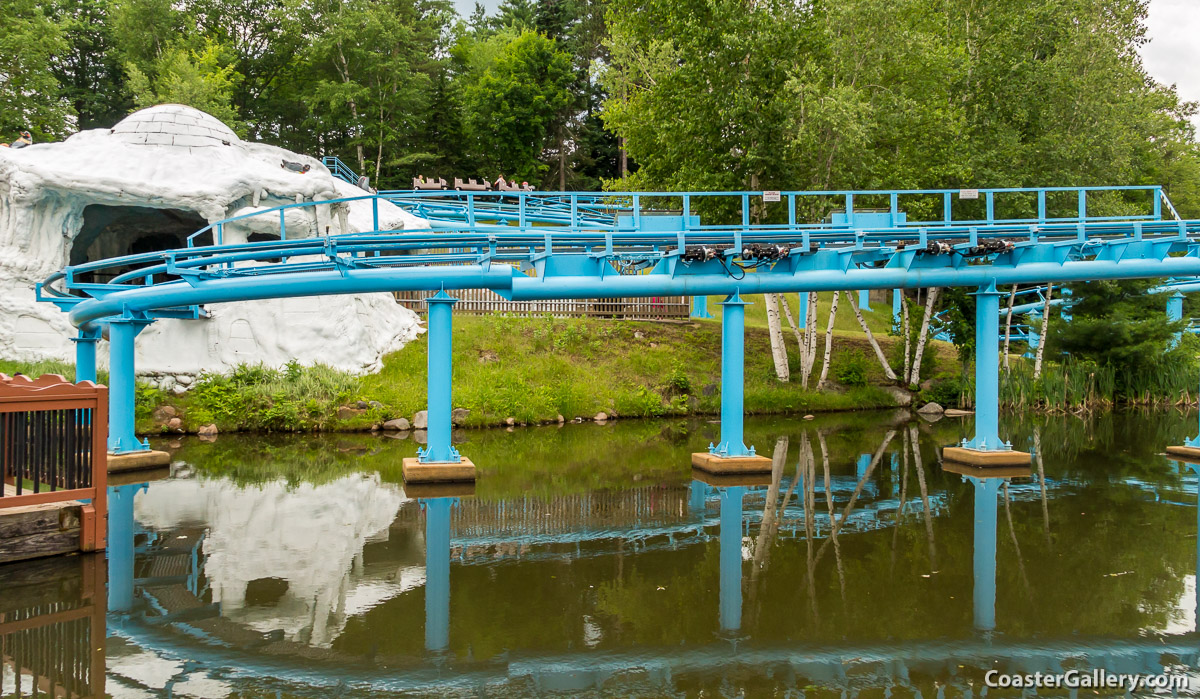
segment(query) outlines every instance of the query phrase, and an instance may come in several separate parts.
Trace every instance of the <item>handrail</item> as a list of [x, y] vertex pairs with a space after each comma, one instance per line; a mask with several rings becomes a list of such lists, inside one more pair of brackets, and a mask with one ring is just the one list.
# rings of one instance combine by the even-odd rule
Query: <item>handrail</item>
[[332, 175], [349, 183], [357, 186], [359, 182], [359, 176], [348, 166], [336, 156], [326, 156], [322, 158], [322, 162], [330, 171]]
[[0, 373], [0, 508], [85, 500], [81, 525], [81, 551], [104, 550], [107, 507], [107, 388], [88, 381], [72, 384], [60, 375], [48, 374], [33, 380], [24, 376], [10, 377]]

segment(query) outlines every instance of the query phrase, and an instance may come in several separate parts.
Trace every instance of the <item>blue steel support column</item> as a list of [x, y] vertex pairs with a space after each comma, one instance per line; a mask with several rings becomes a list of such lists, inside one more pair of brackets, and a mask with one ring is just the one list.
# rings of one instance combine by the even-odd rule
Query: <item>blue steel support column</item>
[[425, 648], [430, 651], [443, 651], [449, 646], [449, 613], [450, 591], [449, 584], [450, 562], [450, 515], [452, 506], [457, 502], [457, 498], [433, 498], [420, 500], [426, 516], [425, 545], [426, 549], [425, 616]]
[[139, 490], [146, 488], [146, 484], [130, 484], [108, 488], [107, 496], [108, 504], [108, 543], [106, 553], [108, 568], [108, 610], [118, 612], [127, 612], [132, 609], [134, 593], [134, 528], [133, 505], [134, 497]]
[[869, 290], [859, 290], [859, 308], [863, 311], [868, 311], [872, 310], [870, 306]]
[[798, 311], [799, 317], [797, 320], [799, 329], [806, 329], [808, 316], [809, 294], [806, 292], [801, 292], [798, 294], [799, 298], [799, 307]]
[[135, 427], [135, 399], [136, 387], [134, 354], [136, 335], [147, 325], [147, 321], [128, 319], [119, 319], [111, 322], [109, 326], [110, 353], [109, 368], [109, 422], [108, 449], [110, 453], [118, 454], [149, 450], [149, 444], [137, 439]]
[[722, 325], [721, 427], [721, 442], [716, 448], [710, 447], [710, 452], [725, 457], [740, 457], [754, 454], [753, 447], [747, 448], [743, 440], [744, 370], [744, 341], [745, 307], [748, 303], [743, 301], [737, 291], [720, 304], [723, 308]]
[[996, 598], [998, 493], [1003, 480], [998, 478], [982, 478], [967, 477], [974, 486], [973, 565], [974, 584], [973, 593], [973, 611], [974, 625], [977, 630], [988, 632], [995, 629], [995, 602]]
[[692, 307], [690, 317], [702, 319], [709, 319], [713, 317], [708, 311], [707, 306], [707, 295], [692, 296]]
[[892, 307], [893, 323], [896, 328], [900, 328], [902, 321], [902, 299], [903, 291], [900, 289], [892, 289]]
[[421, 463], [460, 463], [461, 457], [451, 442], [452, 380], [452, 306], [458, 299], [451, 297], [443, 290], [431, 298], [427, 298], [428, 312], [427, 334], [428, 338], [427, 414], [428, 426], [428, 447], [417, 452]]
[[75, 343], [76, 357], [76, 369], [75, 378], [76, 382], [88, 381], [97, 382], [96, 359], [96, 347], [100, 338], [98, 334], [80, 331], [77, 337], [71, 339]]
[[[1166, 313], [1168, 322], [1177, 322], [1182, 320], [1183, 316], [1183, 305], [1184, 295], [1177, 291], [1169, 296], [1166, 308]], [[1182, 333], [1177, 331], [1173, 336], [1170, 346], [1172, 349], [1178, 345], [1180, 341]]]
[[742, 523], [744, 487], [739, 486], [720, 489], [719, 569], [719, 591], [720, 627], [723, 632], [737, 632], [741, 627], [742, 597], [741, 581], [742, 575]]
[[976, 292], [976, 396], [975, 438], [967, 446], [979, 450], [1003, 450], [1011, 447], [1001, 441], [998, 433], [999, 371], [999, 298], [1001, 294], [997, 292], [994, 283]]

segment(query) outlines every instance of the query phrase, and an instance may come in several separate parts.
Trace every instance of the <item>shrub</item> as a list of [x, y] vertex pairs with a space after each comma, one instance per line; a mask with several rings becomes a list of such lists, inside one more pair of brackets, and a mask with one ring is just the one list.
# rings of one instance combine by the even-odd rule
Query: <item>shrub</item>
[[843, 385], [859, 387], [868, 385], [868, 378], [869, 364], [864, 354], [860, 351], [855, 350], [844, 353], [834, 364], [831, 368], [837, 381]]

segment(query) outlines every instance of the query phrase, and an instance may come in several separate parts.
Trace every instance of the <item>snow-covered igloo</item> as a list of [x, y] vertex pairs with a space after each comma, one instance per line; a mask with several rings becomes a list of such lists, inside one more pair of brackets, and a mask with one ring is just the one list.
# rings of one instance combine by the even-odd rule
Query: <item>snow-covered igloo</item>
[[[179, 105], [160, 105], [135, 112], [110, 129], [84, 130], [59, 143], [36, 144], [22, 149], [0, 148], [0, 357], [23, 360], [73, 359], [72, 332], [65, 314], [48, 304], [35, 302], [34, 284], [64, 266], [116, 256], [185, 246], [187, 237], [208, 223], [292, 202], [323, 201], [362, 195], [364, 191], [332, 176], [319, 160], [270, 145], [243, 141], [226, 125], [202, 111]], [[385, 293], [211, 304], [208, 319], [159, 321], [138, 336], [136, 361], [139, 375], [155, 377], [164, 387], [204, 370], [221, 372], [240, 364], [280, 365], [294, 358], [304, 364], [322, 363], [353, 372], [377, 371], [383, 354], [397, 349], [420, 333], [419, 318]], [[366, 201], [290, 209], [285, 223], [289, 239], [371, 229], [372, 205]], [[224, 243], [277, 239], [279, 220], [272, 215], [250, 220], [250, 225], [224, 227]], [[379, 203], [381, 229], [424, 227], [425, 222], [386, 202]], [[312, 166], [305, 175], [281, 167], [284, 160]]]

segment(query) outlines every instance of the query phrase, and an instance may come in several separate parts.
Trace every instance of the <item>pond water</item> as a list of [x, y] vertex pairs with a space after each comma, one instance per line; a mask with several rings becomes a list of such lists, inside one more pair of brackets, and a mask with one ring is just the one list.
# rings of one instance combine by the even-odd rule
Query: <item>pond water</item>
[[939, 462], [940, 448], [972, 433], [970, 420], [914, 421], [906, 412], [747, 420], [746, 439], [775, 460], [773, 474], [734, 483], [694, 477], [688, 456], [716, 439], [719, 426], [707, 421], [639, 421], [462, 432], [458, 448], [480, 467], [475, 487], [406, 493], [398, 466], [418, 445], [394, 435], [238, 436], [157, 442], [175, 455], [169, 475], [112, 488], [109, 554], [0, 566], [0, 697], [31, 691], [34, 673], [74, 696], [153, 697], [612, 696], [1017, 696], [1020, 690], [985, 690], [987, 671], [1186, 673], [1200, 693], [1200, 635], [1196, 634], [1197, 482], [1195, 471], [1160, 454], [1196, 432], [1194, 413], [1140, 413], [1006, 419], [1003, 430], [1019, 448], [1037, 445], [1033, 467], [1005, 478], [962, 475]]

